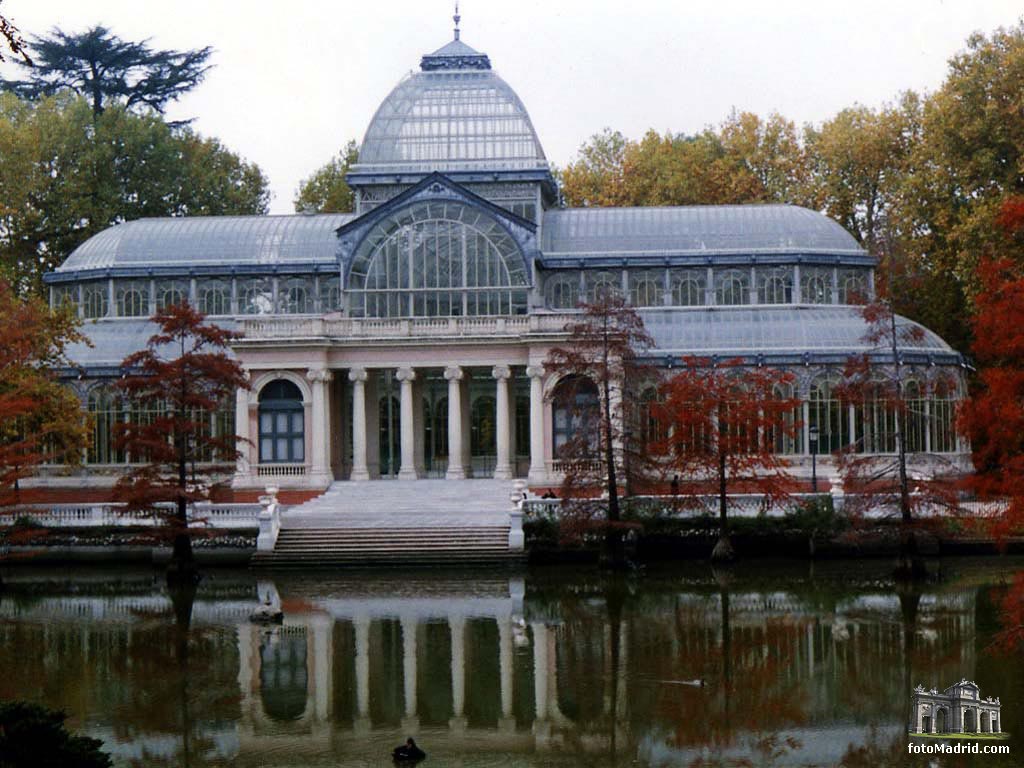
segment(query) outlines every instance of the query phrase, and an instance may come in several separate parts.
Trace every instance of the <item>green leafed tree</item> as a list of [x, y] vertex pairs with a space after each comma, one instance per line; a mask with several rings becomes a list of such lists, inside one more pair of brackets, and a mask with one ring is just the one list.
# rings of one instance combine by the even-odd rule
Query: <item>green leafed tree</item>
[[355, 140], [350, 140], [335, 157], [308, 177], [301, 181], [294, 200], [295, 212], [340, 213], [353, 212], [355, 205], [355, 200], [353, 191], [346, 182], [345, 178], [351, 168], [358, 160], [359, 147]]
[[41, 274], [60, 265], [71, 251], [90, 236], [115, 223], [145, 217], [192, 215], [265, 214], [270, 199], [266, 180], [260, 168], [225, 148], [218, 140], [203, 137], [188, 127], [171, 127], [156, 115], [132, 113], [120, 105], [109, 106], [95, 121], [89, 103], [68, 93], [31, 101], [0, 92], [0, 214], [0, 277], [5, 277], [21, 292], [41, 290]]
[[26, 79], [2, 81], [2, 87], [29, 98], [52, 95], [62, 90], [71, 90], [87, 99], [91, 105], [94, 115], [99, 116], [110, 103], [119, 103], [128, 108], [150, 108], [162, 114], [168, 103], [176, 100], [200, 83], [210, 68], [208, 61], [212, 51], [211, 47], [182, 51], [152, 49], [147, 41], [136, 42], [123, 40], [106, 27], [98, 25], [79, 33], [68, 33], [54, 27], [50, 35], [33, 38], [27, 45], [34, 56], [33, 64], [24, 64]]

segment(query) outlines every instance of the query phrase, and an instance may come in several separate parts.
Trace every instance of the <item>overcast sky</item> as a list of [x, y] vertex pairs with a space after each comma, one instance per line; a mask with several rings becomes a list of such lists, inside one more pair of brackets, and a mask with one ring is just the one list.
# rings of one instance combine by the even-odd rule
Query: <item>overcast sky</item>
[[[943, 82], [948, 58], [962, 48], [969, 33], [1015, 24], [1022, 12], [1021, 0], [780, 0], [751, 2], [738, 0], [462, 0], [462, 40], [490, 56], [493, 66], [524, 100], [549, 160], [561, 166], [570, 161], [581, 143], [607, 125], [636, 138], [651, 126], [659, 131], [692, 132], [721, 121], [733, 107], [763, 114], [777, 111], [798, 123], [819, 122], [857, 101], [876, 108], [905, 89], [934, 90]], [[182, 49], [213, 45], [215, 67], [200, 87], [169, 110], [170, 118], [194, 117], [198, 131], [215, 137], [264, 169], [273, 190], [272, 213], [289, 213], [298, 183], [353, 137], [360, 141], [374, 110], [404, 74], [418, 67], [419, 57], [452, 39], [452, 3], [447, 0], [306, 0], [276, 1], [178, 0], [162, 3], [132, 0], [5, 0], [0, 8], [27, 33], [42, 33], [54, 26], [76, 31], [101, 22], [129, 40], [151, 37], [154, 47]]]

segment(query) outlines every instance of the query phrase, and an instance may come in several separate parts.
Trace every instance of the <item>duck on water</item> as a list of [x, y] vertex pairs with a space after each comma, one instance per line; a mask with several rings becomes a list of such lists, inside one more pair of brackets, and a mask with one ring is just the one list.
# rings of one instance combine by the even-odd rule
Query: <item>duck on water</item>
[[413, 738], [407, 738], [406, 743], [395, 748], [392, 754], [393, 758], [396, 762], [409, 763], [421, 761], [427, 757], [426, 753], [417, 746]]

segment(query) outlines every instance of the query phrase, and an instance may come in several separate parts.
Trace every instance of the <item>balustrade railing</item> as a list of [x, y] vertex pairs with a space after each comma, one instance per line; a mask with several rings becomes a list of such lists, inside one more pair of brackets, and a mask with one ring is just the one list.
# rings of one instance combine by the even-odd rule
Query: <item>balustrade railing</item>
[[295, 318], [275, 316], [242, 319], [241, 330], [247, 340], [276, 339], [292, 339], [304, 337], [355, 338], [474, 336], [504, 336], [562, 332], [575, 315], [569, 314], [545, 314], [541, 315], [501, 317], [481, 316], [466, 317], [378, 319], [372, 318]]
[[[152, 526], [160, 524], [160, 515], [145, 511], [126, 511], [123, 504], [109, 503], [72, 505], [58, 504], [34, 504], [21, 507], [15, 520], [22, 518], [39, 527], [52, 528], [125, 527]], [[211, 527], [221, 529], [254, 529], [258, 527], [258, 517], [262, 506], [252, 503], [199, 503], [190, 506], [188, 512], [191, 525], [197, 527]], [[172, 504], [158, 506], [161, 512], [174, 510]]]

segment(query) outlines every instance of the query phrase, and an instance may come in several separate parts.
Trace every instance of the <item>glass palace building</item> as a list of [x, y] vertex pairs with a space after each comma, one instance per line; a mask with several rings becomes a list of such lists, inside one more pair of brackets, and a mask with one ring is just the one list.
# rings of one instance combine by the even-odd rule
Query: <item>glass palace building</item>
[[[874, 354], [881, 366], [893, 359], [864, 340], [868, 329], [853, 299], [873, 294], [875, 261], [844, 228], [816, 211], [785, 205], [572, 209], [559, 206], [556, 183], [524, 104], [483, 55], [457, 38], [430, 55], [385, 98], [370, 123], [348, 180], [356, 195], [355, 213], [143, 219], [114, 226], [87, 240], [47, 279], [52, 301], [76, 304], [93, 346], [72, 349], [78, 368], [67, 376], [96, 422], [83, 470], [51, 469], [95, 486], [109, 482], [136, 458], [118, 451], [112, 439], [115, 422], [148, 416], [119, 402], [111, 387], [124, 356], [142, 347], [156, 328], [147, 319], [157, 308], [187, 297], [216, 323], [245, 334], [232, 349], [251, 376], [252, 389], [209, 417], [209, 428], [247, 438], [233, 481], [235, 488], [323, 488], [335, 479], [525, 477], [537, 488], [559, 481], [558, 447], [572, 422], [550, 396], [560, 382], [542, 366], [551, 347], [560, 344], [578, 303], [610, 290], [619, 291], [640, 311], [657, 347], [649, 352], [652, 362], [669, 368], [684, 356], [730, 358], [791, 370], [802, 406], [803, 434], [776, 447], [790, 457], [796, 473], [809, 473], [812, 429], [816, 429], [818, 455], [848, 446], [865, 453], [889, 454], [897, 448], [894, 415], [878, 405], [842, 403], [834, 389], [851, 354]], [[901, 317], [899, 350], [912, 412], [905, 430], [909, 450], [963, 467], [967, 450], [952, 430], [955, 404], [963, 389], [962, 357], [935, 334]]]

